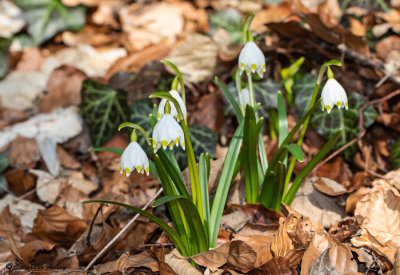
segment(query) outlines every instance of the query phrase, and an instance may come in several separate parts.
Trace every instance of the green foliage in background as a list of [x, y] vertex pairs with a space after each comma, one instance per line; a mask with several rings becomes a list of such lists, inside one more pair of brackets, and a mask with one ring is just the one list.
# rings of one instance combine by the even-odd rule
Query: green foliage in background
[[[211, 129], [203, 125], [195, 124], [189, 126], [189, 134], [192, 144], [194, 153], [197, 159], [203, 153], [208, 153], [211, 158], [216, 158], [216, 148], [218, 137], [216, 133]], [[186, 153], [180, 147], [175, 149], [175, 156], [180, 168], [183, 169], [187, 167]]]
[[24, 11], [24, 15], [27, 22], [27, 31], [31, 37], [34, 46], [37, 46], [49, 39], [59, 32], [65, 30], [78, 31], [85, 25], [86, 8], [83, 6], [71, 7], [67, 7], [59, 0], [14, 0], [14, 4], [21, 8]]
[[9, 60], [9, 47], [11, 44], [11, 39], [0, 37], [0, 79], [4, 77], [8, 70]]
[[389, 159], [390, 159], [391, 166], [393, 170], [398, 169], [400, 168], [400, 139], [399, 139], [391, 145], [390, 155]]
[[81, 112], [83, 117], [89, 126], [92, 142], [94, 146], [99, 147], [111, 139], [115, 134], [119, 124], [127, 120], [127, 116], [128, 110], [126, 93], [110, 88], [109, 87], [91, 80], [85, 80], [82, 85], [81, 95], [82, 94]]
[[229, 32], [232, 44], [237, 44], [241, 43], [242, 39], [242, 16], [237, 10], [229, 9], [228, 10], [224, 10], [209, 14], [210, 31], [210, 35], [213, 36], [218, 28], [222, 28]]
[[4, 176], [2, 174], [8, 165], [9, 162], [7, 156], [3, 154], [0, 154], [0, 195], [6, 193], [8, 189], [8, 185], [6, 180]]
[[[255, 95], [256, 102], [261, 104], [261, 105], [258, 111], [261, 116], [266, 118], [269, 117], [269, 110], [277, 108], [277, 100], [276, 93], [281, 89], [280, 84], [270, 79], [267, 79], [263, 81], [258, 81], [253, 83]], [[236, 83], [232, 82], [227, 85], [227, 87], [230, 93], [237, 102], [239, 102], [238, 93], [237, 93], [235, 84]], [[227, 102], [226, 98], [224, 98], [226, 103], [225, 106], [225, 113], [231, 115], [235, 114], [232, 105]]]

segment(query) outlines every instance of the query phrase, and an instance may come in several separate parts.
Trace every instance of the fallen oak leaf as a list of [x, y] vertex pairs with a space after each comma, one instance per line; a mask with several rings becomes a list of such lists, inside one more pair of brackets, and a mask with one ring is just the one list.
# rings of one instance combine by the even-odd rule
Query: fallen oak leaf
[[230, 247], [227, 263], [233, 267], [233, 268], [242, 272], [247, 272], [253, 268], [255, 263], [256, 263], [257, 254], [249, 245], [242, 241], [237, 240], [239, 241], [232, 241]]
[[196, 264], [206, 267], [212, 271], [213, 272], [214, 272], [220, 267], [226, 263], [228, 259], [230, 248], [230, 242], [227, 242], [218, 247], [199, 254], [194, 256], [190, 257]]

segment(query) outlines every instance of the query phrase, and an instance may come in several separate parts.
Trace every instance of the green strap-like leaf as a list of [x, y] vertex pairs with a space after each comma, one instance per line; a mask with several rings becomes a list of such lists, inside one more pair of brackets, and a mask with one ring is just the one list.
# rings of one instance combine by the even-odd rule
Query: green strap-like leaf
[[98, 203], [105, 203], [117, 205], [121, 206], [136, 212], [149, 219], [155, 223], [163, 229], [174, 244], [175, 246], [180, 252], [184, 257], [190, 256], [187, 251], [185, 246], [180, 237], [169, 225], [159, 218], [154, 215], [140, 209], [131, 205], [113, 201], [101, 200], [92, 200], [88, 201], [81, 202], [84, 204], [97, 202]]
[[199, 250], [197, 251], [193, 251], [193, 254], [197, 254], [208, 250], [208, 238], [203, 227], [203, 223], [197, 210], [191, 199], [184, 196], [178, 195], [168, 195], [162, 197], [155, 202], [152, 206], [156, 206], [171, 202], [178, 201], [185, 214], [187, 220], [192, 234], [193, 240], [197, 242]]
[[218, 77], [214, 78], [221, 89], [226, 98], [233, 108], [239, 123], [243, 120], [243, 116], [240, 107], [234, 97], [224, 84], [222, 83]]
[[243, 131], [244, 121], [242, 121], [237, 128], [231, 141], [224, 163], [218, 185], [213, 202], [211, 209], [210, 222], [210, 247], [215, 247], [219, 227], [229, 188], [232, 182], [235, 169], [243, 139]]
[[286, 145], [284, 146], [292, 155], [296, 157], [296, 159], [300, 161], [300, 162], [304, 161], [304, 155], [302, 151], [300, 146], [296, 144], [289, 144], [291, 145]]
[[121, 155], [124, 151], [123, 149], [112, 147], [95, 147], [93, 148], [89, 148], [89, 151], [94, 151], [96, 152], [103, 151], [115, 153]]
[[258, 175], [257, 164], [258, 160], [257, 149], [258, 128], [257, 126], [255, 114], [253, 108], [249, 105], [246, 106], [245, 120], [243, 134], [243, 156], [243, 164], [245, 176], [246, 198], [247, 203], [255, 203], [258, 201], [259, 191]]
[[288, 205], [290, 205], [295, 197], [295, 196], [303, 181], [314, 168], [325, 156], [331, 149], [335, 144], [339, 137], [340, 137], [342, 130], [340, 130], [336, 132], [336, 133], [321, 149], [299, 174], [294, 180], [292, 185], [291, 187], [284, 198], [284, 202]]
[[[203, 156], [205, 155], [203, 154], [200, 155], [199, 164], [199, 174], [200, 184], [201, 196], [203, 201], [202, 206], [203, 204], [203, 221], [204, 225], [208, 224], [210, 217], [209, 192], [208, 194], [208, 181], [209, 177], [207, 165], [207, 157]], [[208, 225], [204, 227], [208, 230], [209, 232]], [[209, 156], [208, 159], [209, 161]]]

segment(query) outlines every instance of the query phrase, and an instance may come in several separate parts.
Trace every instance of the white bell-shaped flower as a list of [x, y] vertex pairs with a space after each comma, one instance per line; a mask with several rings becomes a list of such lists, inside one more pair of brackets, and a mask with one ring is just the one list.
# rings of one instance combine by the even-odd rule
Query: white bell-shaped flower
[[149, 163], [147, 155], [141, 147], [136, 141], [132, 141], [126, 148], [123, 153], [121, 157], [120, 169], [121, 175], [124, 171], [128, 177], [129, 177], [132, 172], [136, 169], [138, 173], [143, 174], [145, 171], [148, 176], [149, 174]]
[[256, 73], [262, 78], [264, 74], [262, 73], [266, 71], [265, 58], [263, 53], [257, 45], [252, 41], [248, 42], [247, 42], [243, 48], [240, 53], [238, 63], [240, 75], [244, 71], [245, 71], [249, 74], [251, 73], [249, 72]]
[[184, 150], [185, 148], [184, 134], [181, 127], [177, 121], [172, 117], [172, 114], [164, 114], [154, 127], [153, 133], [152, 144], [156, 151], [162, 146], [164, 150], [168, 145], [172, 149], [174, 145], [179, 146], [179, 143]]
[[[185, 120], [186, 120], [187, 116], [187, 110], [184, 102], [179, 93], [175, 90], [172, 90], [168, 93], [170, 93], [172, 97], [176, 99], [179, 104]], [[159, 105], [158, 110], [158, 119], [159, 119], [164, 115], [164, 111], [165, 105], [167, 101], [166, 99], [162, 99]], [[171, 102], [170, 101], [171, 107], [171, 115], [179, 121], [181, 119], [176, 109], [174, 104]]]
[[344, 108], [348, 109], [348, 102], [347, 95], [344, 89], [339, 83], [338, 81], [333, 78], [329, 78], [331, 79], [328, 79], [324, 87], [323, 88], [321, 96], [322, 100], [321, 102], [322, 106], [322, 110], [326, 109], [328, 113], [330, 113], [335, 104], [339, 109]]

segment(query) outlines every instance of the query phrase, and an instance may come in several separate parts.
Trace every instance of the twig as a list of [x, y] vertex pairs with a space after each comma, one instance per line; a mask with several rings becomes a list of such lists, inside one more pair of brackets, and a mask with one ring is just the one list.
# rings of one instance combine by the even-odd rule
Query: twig
[[359, 110], [359, 126], [358, 141], [360, 144], [362, 136], [365, 134], [365, 129], [363, 126], [363, 111], [369, 106], [375, 104], [379, 104], [378, 108], [380, 112], [381, 116], [382, 114], [382, 104], [386, 101], [400, 94], [400, 89], [398, 89], [387, 95], [379, 99], [376, 99], [365, 103]]
[[[98, 215], [102, 209], [105, 204], [103, 203], [101, 203], [96, 212], [94, 216], [90, 225], [88, 233], [86, 239], [86, 244], [89, 248], [90, 244], [91, 246], [90, 242], [90, 238], [93, 227], [93, 226]], [[103, 217], [103, 214], [102, 215]]]
[[[109, 248], [122, 236], [136, 220], [140, 215], [138, 212], [121, 231], [104, 247], [93, 259], [86, 267], [83, 271], [88, 271], [92, 266], [108, 249]], [[157, 192], [150, 200], [142, 209], [144, 211], [151, 205], [156, 198], [156, 197], [160, 195], [163, 190], [161, 187]]]
[[313, 170], [315, 171], [321, 167], [324, 164], [339, 154], [346, 149], [352, 145], [356, 142], [357, 142], [357, 138], [354, 139], [344, 145], [334, 152], [329, 156], [322, 161], [317, 165], [316, 166]]

